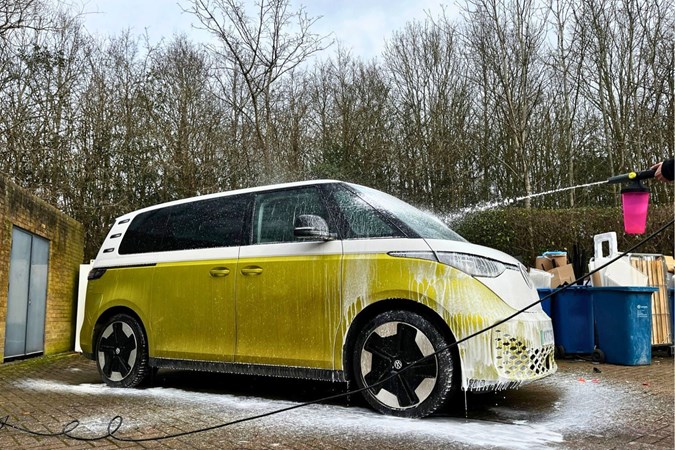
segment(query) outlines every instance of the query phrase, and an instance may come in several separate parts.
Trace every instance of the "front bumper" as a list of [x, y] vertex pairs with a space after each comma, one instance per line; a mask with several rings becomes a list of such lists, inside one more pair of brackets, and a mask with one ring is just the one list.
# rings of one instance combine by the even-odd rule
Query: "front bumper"
[[491, 391], [516, 388], [523, 384], [543, 378], [556, 372], [557, 365], [554, 359], [554, 346], [551, 320], [543, 312], [523, 313], [523, 314], [469, 340], [459, 345], [462, 358], [463, 389], [471, 391]]
[[492, 331], [494, 358], [494, 363], [500, 378], [516, 381], [529, 381], [538, 379], [553, 373], [558, 369], [554, 359], [554, 343], [538, 344], [523, 336], [513, 335], [509, 333], [508, 327], [498, 327]]

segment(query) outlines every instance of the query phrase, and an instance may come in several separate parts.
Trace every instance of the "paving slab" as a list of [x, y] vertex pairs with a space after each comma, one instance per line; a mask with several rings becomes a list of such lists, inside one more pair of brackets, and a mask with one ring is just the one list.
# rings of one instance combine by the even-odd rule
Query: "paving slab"
[[[621, 366], [597, 364], [581, 359], [559, 361], [559, 371], [552, 376], [512, 391], [461, 396], [455, 402], [457, 406], [428, 419], [412, 420], [382, 416], [369, 409], [359, 397], [309, 406], [269, 417], [181, 437], [140, 442], [126, 442], [108, 438], [97, 441], [80, 441], [66, 437], [37, 437], [8, 428], [0, 429], [0, 449], [119, 449], [128, 448], [171, 449], [209, 448], [224, 449], [463, 449], [494, 448], [517, 449], [559, 448], [582, 449], [674, 449], [674, 365], [667, 353], [656, 351], [649, 366]], [[341, 392], [345, 386], [326, 383], [181, 371], [160, 371], [149, 386], [139, 389], [111, 389], [102, 384], [94, 363], [73, 353], [0, 364], [0, 420], [7, 415], [9, 423], [35, 431], [57, 433], [70, 421], [79, 420], [79, 425], [71, 434], [85, 440], [105, 435], [113, 417], [121, 416], [123, 421], [116, 435], [121, 438], [146, 439], [211, 427]]]

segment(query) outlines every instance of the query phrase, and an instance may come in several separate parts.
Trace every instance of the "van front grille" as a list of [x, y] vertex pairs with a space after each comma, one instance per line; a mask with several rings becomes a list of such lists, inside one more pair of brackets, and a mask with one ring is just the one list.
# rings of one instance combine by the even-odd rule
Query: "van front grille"
[[529, 347], [520, 339], [500, 330], [494, 330], [493, 335], [495, 355], [495, 365], [500, 376], [512, 380], [529, 380], [539, 378], [555, 371], [557, 367], [553, 357], [554, 353], [554, 345], [547, 345], [539, 347]]

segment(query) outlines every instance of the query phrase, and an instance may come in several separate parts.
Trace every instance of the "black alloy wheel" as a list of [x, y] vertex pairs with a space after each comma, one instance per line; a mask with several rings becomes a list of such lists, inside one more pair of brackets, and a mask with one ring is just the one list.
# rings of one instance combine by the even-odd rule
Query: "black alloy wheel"
[[150, 371], [148, 367], [148, 359], [147, 340], [141, 327], [135, 319], [125, 314], [118, 314], [110, 319], [103, 327], [97, 341], [96, 354], [97, 367], [103, 380], [107, 385], [115, 387], [135, 387], [142, 383], [147, 377]]
[[361, 332], [357, 338], [353, 363], [356, 381], [359, 387], [374, 386], [362, 392], [365, 398], [377, 411], [387, 414], [405, 417], [423, 417], [433, 413], [445, 404], [457, 387], [457, 375], [452, 351], [448, 350], [433, 354], [448, 344], [439, 331], [421, 315], [407, 311], [391, 311], [376, 316]]

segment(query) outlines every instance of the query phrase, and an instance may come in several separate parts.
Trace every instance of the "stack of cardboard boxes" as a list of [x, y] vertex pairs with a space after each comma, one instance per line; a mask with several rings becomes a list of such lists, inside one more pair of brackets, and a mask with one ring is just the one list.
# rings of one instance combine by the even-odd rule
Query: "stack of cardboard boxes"
[[548, 252], [543, 255], [536, 258], [535, 263], [535, 267], [536, 269], [545, 271], [553, 275], [550, 287], [555, 288], [565, 283], [571, 284], [576, 278], [574, 273], [573, 266], [568, 261], [566, 252]]

